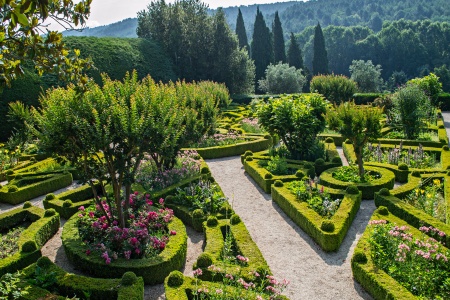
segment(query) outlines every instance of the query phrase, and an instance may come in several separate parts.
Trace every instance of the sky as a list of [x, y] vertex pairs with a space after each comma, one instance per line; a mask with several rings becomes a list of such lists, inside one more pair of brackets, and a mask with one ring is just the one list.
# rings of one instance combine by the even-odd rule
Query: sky
[[[93, 0], [91, 6], [91, 14], [87, 22], [87, 27], [93, 27], [110, 24], [128, 18], [133, 18], [137, 16], [137, 12], [140, 11], [145, 10], [147, 6], [151, 1], [149, 0]], [[214, 0], [203, 0], [210, 8], [214, 9], [221, 6], [225, 7], [245, 5], [260, 4], [293, 1], [291, 0]], [[175, 0], [166, 0], [166, 3], [173, 3]], [[57, 29], [52, 23], [51, 29]]]

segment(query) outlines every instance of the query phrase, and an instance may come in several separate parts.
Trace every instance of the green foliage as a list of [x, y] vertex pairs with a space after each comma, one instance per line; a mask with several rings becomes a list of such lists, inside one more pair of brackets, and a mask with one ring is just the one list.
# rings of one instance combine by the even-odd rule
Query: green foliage
[[355, 81], [358, 87], [359, 92], [367, 93], [370, 92], [379, 92], [383, 83], [381, 76], [381, 66], [379, 65], [374, 66], [371, 60], [366, 61], [360, 60], [353, 60], [349, 68], [351, 75], [351, 80]]
[[287, 53], [287, 62], [290, 66], [300, 70], [304, 70], [304, 67], [302, 54], [301, 49], [294, 35], [295, 34], [291, 32], [290, 38], [290, 42], [289, 47]]
[[277, 63], [281, 62], [282, 63], [286, 63], [286, 56], [285, 47], [284, 36], [282, 27], [278, 12], [278, 10], [275, 14], [274, 20], [272, 24], [273, 45], [274, 57], [274, 62]]
[[248, 42], [247, 34], [245, 26], [243, 17], [240, 9], [238, 9], [238, 14], [236, 22], [236, 31], [235, 31], [238, 38], [240, 48], [246, 48], [247, 52], [248, 51], [250, 50]]
[[[386, 216], [389, 215], [389, 211], [388, 211], [387, 207], [383, 206], [379, 206], [377, 210], [377, 212], [378, 214]], [[385, 188], [384, 188], [379, 191], [380, 195], [389, 196], [389, 191]], [[388, 192], [388, 193], [386, 193], [386, 189]]]
[[258, 118], [261, 125], [272, 135], [277, 134], [286, 146], [291, 155], [294, 159], [310, 159], [314, 160], [317, 152], [317, 136], [325, 127], [325, 121], [324, 117], [327, 102], [318, 94], [312, 94], [307, 96], [294, 94], [292, 95], [287, 95], [277, 99], [270, 99], [268, 103], [262, 105], [258, 111]]
[[335, 226], [333, 222], [329, 220], [323, 220], [321, 225], [321, 229], [326, 232], [333, 232], [335, 230]]
[[217, 226], [218, 224], [218, 220], [216, 216], [208, 216], [206, 223], [207, 223], [207, 226], [212, 227]]
[[259, 80], [264, 77], [264, 73], [267, 68], [269, 64], [273, 62], [273, 45], [269, 28], [267, 27], [262, 13], [258, 7], [254, 23], [253, 36], [251, 44], [251, 57], [254, 61], [255, 65], [255, 79]]
[[22, 245], [21, 251], [26, 252], [24, 253], [29, 253], [37, 250], [37, 246], [35, 242], [31, 240], [27, 241]]
[[325, 75], [329, 73], [328, 60], [327, 51], [325, 45], [325, 41], [321, 27], [319, 22], [315, 27], [314, 36], [314, 46], [313, 50], [312, 71], [313, 75], [321, 75], [319, 74]]
[[207, 252], [203, 252], [197, 259], [197, 267], [204, 268], [205, 268], [209, 267], [212, 263], [212, 258], [211, 254]]
[[281, 180], [277, 180], [274, 182], [274, 186], [278, 187], [282, 187], [284, 184]]
[[349, 186], [346, 189], [346, 193], [354, 195], [352, 194], [359, 194], [359, 188], [358, 190], [357, 186], [353, 185]]
[[316, 92], [323, 95], [326, 99], [333, 103], [338, 104], [349, 101], [357, 90], [357, 87], [355, 82], [345, 76], [341, 75], [324, 75], [314, 76], [311, 81], [310, 86], [311, 91]]
[[287, 163], [286, 158], [278, 156], [275, 156], [270, 158], [270, 160], [265, 168], [274, 175], [287, 175], [288, 171], [288, 167]]
[[352, 261], [363, 264], [367, 263], [368, 260], [366, 255], [363, 251], [359, 250], [357, 251], [355, 251], [352, 258]]
[[407, 84], [412, 85], [417, 85], [430, 99], [432, 103], [436, 106], [438, 105], [437, 100], [438, 95], [443, 91], [442, 88], [442, 84], [439, 80], [439, 77], [432, 73], [428, 74], [430, 75], [420, 78], [415, 78], [408, 81]]
[[233, 215], [232, 215], [230, 219], [230, 223], [231, 225], [235, 225], [241, 223], [241, 217], [240, 219], [239, 215], [235, 214]]
[[138, 281], [138, 279], [135, 273], [131, 272], [125, 272], [122, 276], [121, 281], [122, 285], [129, 286], [133, 285], [134, 284]]
[[390, 194], [389, 190], [386, 188], [382, 188], [379, 192], [379, 194], [385, 196], [389, 196]]
[[442, 88], [443, 92], [450, 92], [450, 71], [447, 66], [447, 65], [444, 64], [443, 66], [437, 67], [434, 68], [433, 72], [439, 79], [439, 80], [442, 84]]
[[171, 287], [177, 287], [182, 285], [184, 281], [184, 275], [179, 271], [174, 271], [170, 273], [167, 280], [167, 284]]
[[398, 169], [401, 170], [407, 170], [409, 169], [407, 164], [403, 163], [401, 163], [398, 165]]
[[37, 260], [36, 265], [42, 269], [47, 269], [50, 265], [51, 267], [52, 263], [50, 259], [48, 257], [44, 256], [42, 257], [41, 257]]
[[280, 94], [287, 93], [285, 94], [300, 93], [302, 89], [306, 82], [306, 77], [302, 75], [302, 70], [291, 67], [287, 64], [280, 62], [274, 65], [270, 64], [265, 71], [265, 78], [258, 81], [260, 90], [269, 94]]
[[25, 297], [28, 293], [27, 291], [20, 289], [17, 284], [20, 282], [19, 276], [20, 278], [21, 274], [22, 273], [17, 272], [16, 274], [7, 273], [1, 277], [0, 286], [0, 299], [3, 300], [9, 300], [13, 299], [14, 300], [22, 298], [20, 297]]

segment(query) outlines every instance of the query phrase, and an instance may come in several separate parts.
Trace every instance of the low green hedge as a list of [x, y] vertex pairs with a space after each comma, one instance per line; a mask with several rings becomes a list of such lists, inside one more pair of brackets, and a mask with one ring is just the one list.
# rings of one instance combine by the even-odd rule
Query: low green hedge
[[[81, 296], [88, 291], [90, 300], [116, 299], [125, 300], [140, 300], [144, 299], [144, 282], [142, 277], [137, 277], [134, 273], [128, 274], [119, 279], [104, 279], [81, 276], [69, 273], [56, 265], [46, 257], [41, 257], [37, 262], [24, 269], [22, 274], [19, 278], [21, 279], [20, 287], [28, 292], [22, 299], [27, 300], [31, 300], [44, 299], [50, 292], [44, 289], [29, 283], [28, 280], [34, 278], [35, 270], [39, 266], [41, 272], [51, 273], [55, 273], [56, 279], [55, 285], [60, 293], [68, 297]], [[131, 282], [127, 282], [128, 278], [132, 278]]]
[[395, 177], [394, 173], [392, 171], [382, 168], [367, 166], [366, 165], [365, 170], [370, 171], [375, 171], [381, 174], [381, 178], [375, 180], [369, 183], [360, 183], [344, 182], [336, 179], [331, 175], [339, 168], [333, 168], [325, 171], [321, 174], [319, 182], [323, 185], [331, 188], [345, 190], [348, 186], [352, 185], [356, 185], [362, 193], [362, 199], [366, 200], [373, 199], [374, 193], [378, 191], [382, 188], [386, 188], [391, 189], [394, 187]]
[[0, 189], [0, 202], [8, 203], [13, 205], [27, 201], [37, 197], [54, 191], [65, 187], [71, 184], [73, 180], [71, 173], [61, 173], [63, 174], [41, 175], [48, 177], [48, 179], [28, 185], [23, 187], [19, 187], [17, 191], [13, 192], [8, 192], [8, 184]]
[[29, 165], [26, 167], [15, 170], [15, 173], [21, 173], [38, 172], [42, 170], [44, 170], [58, 163], [52, 158], [46, 158], [46, 159], [39, 161], [32, 163], [34, 164]]
[[[400, 300], [419, 299], [404, 287], [383, 271], [374, 266], [372, 259], [371, 260], [370, 248], [368, 240], [370, 236], [370, 231], [369, 226], [364, 232], [355, 249], [351, 262], [353, 276], [358, 283], [377, 300], [383, 300], [387, 299], [394, 300]], [[399, 226], [408, 225], [406, 222], [396, 217], [392, 214], [380, 215], [377, 209], [370, 220], [386, 220], [395, 223]], [[413, 228], [410, 228], [410, 232], [417, 236], [422, 235], [419, 231]]]
[[[21, 233], [18, 241], [19, 251], [11, 256], [0, 260], [0, 276], [1, 276], [7, 273], [13, 273], [35, 262], [41, 255], [41, 247], [58, 231], [60, 224], [59, 215], [52, 210], [48, 210], [46, 211], [40, 208], [32, 206], [30, 203], [26, 203], [23, 208], [18, 208], [0, 215], [0, 230], [8, 230], [26, 221], [32, 222], [30, 226]], [[22, 247], [26, 244], [33, 246], [27, 250], [28, 246]]]
[[[256, 271], [262, 274], [271, 274], [269, 267], [267, 263], [256, 244], [252, 239], [244, 223], [237, 218], [234, 219], [239, 221], [230, 222], [230, 219], [219, 220], [215, 226], [214, 223], [209, 225], [205, 221], [204, 226], [206, 245], [204, 251], [199, 257], [193, 267], [194, 269], [201, 268], [203, 273], [199, 278], [205, 280], [216, 280], [220, 281], [226, 273], [235, 276], [240, 275], [246, 282], [257, 280], [252, 272]], [[238, 252], [249, 260], [246, 266], [228, 263], [223, 262], [224, 239], [226, 230], [229, 230], [235, 241], [235, 245]], [[213, 273], [206, 268], [211, 265], [213, 265], [223, 270], [218, 273]], [[206, 255], [212, 260], [205, 265], [204, 255]], [[216, 274], [213, 279], [213, 274]]]
[[278, 187], [272, 186], [272, 198], [275, 203], [304, 231], [325, 251], [337, 251], [346, 235], [348, 230], [352, 223], [359, 209], [361, 202], [361, 191], [358, 195], [344, 194], [340, 194], [343, 199], [339, 208], [333, 217], [328, 220], [334, 224], [334, 230], [331, 232], [327, 232], [321, 229], [322, 223], [327, 219], [322, 217], [312, 209], [308, 207], [308, 203], [298, 201], [293, 193], [286, 187]]
[[409, 170], [400, 170], [397, 165], [386, 164], [382, 163], [372, 162], [365, 162], [364, 165], [366, 166], [370, 166], [383, 168], [387, 169], [391, 171], [395, 174], [395, 180], [401, 183], [405, 183], [408, 181], [408, 177], [410, 172]]
[[372, 102], [376, 99], [383, 96], [385, 94], [381, 93], [356, 93], [353, 95], [353, 99], [355, 103], [355, 104], [362, 105], [366, 105]]
[[82, 239], [81, 241], [76, 223], [78, 216], [74, 214], [66, 223], [63, 228], [62, 237], [62, 242], [69, 261], [80, 269], [94, 276], [102, 278], [118, 278], [128, 271], [134, 272], [138, 276], [142, 276], [144, 280], [145, 284], [150, 284], [163, 283], [165, 278], [171, 271], [180, 269], [185, 263], [187, 247], [187, 236], [185, 226], [176, 216], [169, 225], [169, 230], [176, 230], [176, 235], [171, 236], [165, 248], [157, 257], [149, 259], [132, 259], [128, 260], [121, 258], [113, 261], [107, 266], [103, 259], [97, 254], [86, 255]]
[[318, 138], [322, 140], [325, 140], [330, 137], [331, 138], [333, 139], [336, 146], [342, 146], [344, 142], [344, 139], [341, 134], [335, 133], [320, 133], [322, 134], [318, 134]]
[[262, 136], [259, 138], [252, 136], [248, 142], [239, 143], [234, 145], [218, 146], [214, 147], [202, 148], [189, 148], [189, 150], [196, 150], [200, 154], [203, 159], [210, 159], [240, 155], [249, 150], [255, 152], [261, 151], [269, 148], [272, 144], [272, 138], [269, 136]]

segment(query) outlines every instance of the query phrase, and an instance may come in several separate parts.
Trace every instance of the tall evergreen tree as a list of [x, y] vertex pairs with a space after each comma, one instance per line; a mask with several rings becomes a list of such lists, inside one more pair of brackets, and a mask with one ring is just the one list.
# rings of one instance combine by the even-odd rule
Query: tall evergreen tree
[[255, 79], [256, 81], [264, 77], [266, 68], [273, 60], [273, 50], [272, 45], [271, 34], [269, 29], [266, 25], [264, 18], [258, 6], [256, 16], [254, 24], [254, 28], [253, 37], [251, 44], [251, 57], [255, 63], [256, 74]]
[[273, 40], [274, 62], [276, 63], [280, 62], [285, 63], [286, 61], [285, 45], [284, 40], [284, 36], [282, 27], [278, 12], [276, 10], [274, 22], [272, 26]]
[[319, 22], [315, 28], [314, 38], [313, 53], [313, 63], [312, 67], [313, 75], [322, 74], [329, 74], [327, 52], [325, 46], [325, 42], [322, 30]]
[[290, 45], [288, 49], [287, 57], [287, 61], [289, 65], [295, 67], [296, 69], [300, 69], [304, 70], [303, 60], [301, 50], [294, 35], [295, 34], [291, 32], [290, 41]]
[[245, 26], [242, 14], [240, 9], [238, 9], [238, 15], [236, 23], [236, 34], [238, 38], [239, 44], [239, 48], [244, 48], [245, 46], [248, 52], [250, 50], [249, 47], [247, 35]]

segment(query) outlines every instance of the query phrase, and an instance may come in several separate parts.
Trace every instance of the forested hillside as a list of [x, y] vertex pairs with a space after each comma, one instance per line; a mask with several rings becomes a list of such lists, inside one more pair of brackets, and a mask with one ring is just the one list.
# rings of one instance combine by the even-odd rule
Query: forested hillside
[[84, 36], [107, 37], [117, 37], [132, 38], [137, 37], [136, 33], [137, 23], [137, 18], [129, 18], [118, 22], [107, 25], [90, 28], [87, 28], [82, 31], [78, 31], [74, 30], [70, 31], [64, 31], [63, 34], [65, 36]]

